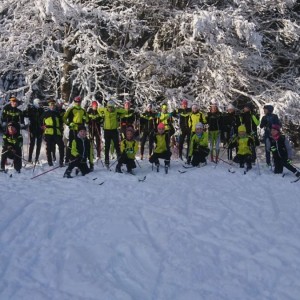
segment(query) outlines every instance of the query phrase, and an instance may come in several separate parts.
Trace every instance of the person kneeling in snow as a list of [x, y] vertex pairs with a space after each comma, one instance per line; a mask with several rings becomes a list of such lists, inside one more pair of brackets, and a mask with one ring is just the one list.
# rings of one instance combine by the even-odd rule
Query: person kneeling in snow
[[[64, 174], [64, 177], [71, 178], [72, 178], [71, 173], [74, 167], [78, 167], [80, 171], [81, 171], [83, 176], [94, 170], [93, 159], [93, 147], [92, 149], [90, 140], [85, 136], [87, 136], [87, 132], [85, 126], [81, 125], [78, 128], [78, 133], [74, 140], [72, 141], [71, 148], [71, 161], [69, 165]], [[89, 168], [87, 164], [87, 160], [89, 160], [90, 168]]]
[[280, 131], [280, 125], [276, 124], [272, 124], [271, 134], [271, 138], [266, 141], [266, 147], [267, 151], [271, 151], [273, 156], [274, 164], [274, 172], [275, 174], [279, 174], [283, 173], [283, 167], [285, 167], [292, 172], [298, 177], [300, 177], [300, 172], [291, 164], [292, 150], [291, 146], [288, 140]]
[[159, 166], [159, 158], [165, 159], [165, 166], [168, 167], [170, 166], [170, 158], [172, 154], [170, 150], [169, 139], [169, 135], [165, 131], [165, 126], [163, 123], [159, 123], [157, 127], [158, 133], [156, 133], [154, 138], [155, 148], [153, 153], [149, 159], [150, 164], [151, 163], [155, 163], [156, 166]]
[[122, 164], [126, 164], [127, 170], [127, 172], [132, 174], [132, 169], [136, 168], [135, 160], [135, 156], [138, 150], [138, 142], [134, 140], [134, 131], [133, 127], [129, 127], [126, 129], [125, 136], [126, 138], [122, 140], [120, 145], [121, 155], [118, 160], [118, 163], [116, 167], [116, 172], [121, 173], [122, 173], [121, 166], [122, 168]]
[[206, 165], [206, 158], [208, 155], [210, 151], [208, 148], [208, 133], [204, 131], [204, 125], [201, 123], [197, 123], [195, 127], [195, 133], [192, 138], [190, 143], [189, 150], [189, 154], [187, 162], [188, 164], [192, 164], [192, 166], [197, 166], [201, 163], [205, 163]]
[[251, 136], [246, 133], [246, 128], [243, 124], [238, 127], [238, 136], [233, 138], [230, 142], [228, 147], [231, 148], [237, 147], [238, 149], [237, 154], [234, 158], [233, 161], [240, 164], [240, 168], [244, 168], [244, 164], [246, 163], [247, 169], [248, 170], [252, 169], [252, 165], [251, 163], [252, 157], [252, 153], [251, 148], [252, 148], [254, 144], [254, 140]]
[[5, 133], [3, 136], [3, 145], [1, 159], [1, 172], [5, 172], [5, 165], [7, 158], [12, 159], [14, 164], [14, 168], [19, 174], [22, 167], [22, 150], [23, 138], [19, 131], [18, 130], [19, 126], [13, 122], [9, 122]]

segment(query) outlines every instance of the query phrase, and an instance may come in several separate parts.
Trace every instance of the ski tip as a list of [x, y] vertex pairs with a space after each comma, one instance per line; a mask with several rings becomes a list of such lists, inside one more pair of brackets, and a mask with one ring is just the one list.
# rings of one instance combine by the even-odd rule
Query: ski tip
[[98, 184], [99, 185], [103, 185], [104, 183], [104, 181]]

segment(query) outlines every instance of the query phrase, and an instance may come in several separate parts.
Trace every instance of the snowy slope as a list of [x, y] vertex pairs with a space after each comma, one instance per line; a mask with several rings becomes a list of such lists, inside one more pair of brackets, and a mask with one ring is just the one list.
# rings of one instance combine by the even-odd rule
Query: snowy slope
[[[136, 176], [115, 173], [104, 170], [100, 163], [95, 167], [95, 172], [84, 177], [78, 176], [72, 179], [62, 178], [64, 170], [59, 168], [35, 179], [29, 179], [33, 176], [32, 169], [23, 169], [21, 174], [0, 174], [1, 191], [0, 214], [0, 299], [61, 300], [112, 300], [172, 300], [225, 300], [242, 299], [297, 300], [300, 296], [300, 196], [300, 182], [291, 184], [294, 175], [288, 174], [283, 178], [265, 169], [258, 175], [257, 166], [244, 176], [239, 168], [234, 174], [228, 173], [228, 165], [221, 163], [216, 167], [212, 164], [180, 174], [177, 170], [183, 170], [180, 162], [173, 161], [168, 175], [151, 171], [151, 167], [147, 161], [140, 161], [142, 169], [138, 168]], [[35, 175], [50, 167], [36, 168]], [[146, 175], [146, 182], [137, 182]]]

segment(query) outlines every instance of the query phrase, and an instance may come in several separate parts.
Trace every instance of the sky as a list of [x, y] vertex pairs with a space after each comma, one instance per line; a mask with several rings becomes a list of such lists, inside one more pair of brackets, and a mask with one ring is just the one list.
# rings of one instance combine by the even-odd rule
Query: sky
[[139, 161], [140, 165], [136, 170], [136, 175], [120, 174], [104, 169], [99, 161], [95, 166], [95, 171], [83, 177], [77, 176], [71, 179], [63, 178], [64, 168], [58, 168], [34, 179], [30, 178], [50, 169], [42, 155], [42, 166], [37, 166], [34, 172], [30, 166], [23, 168], [21, 174], [16, 174], [10, 166], [7, 174], [0, 174], [0, 299], [8, 300], [96, 300], [103, 299], [126, 300], [231, 300], [235, 299], [286, 300], [298, 300], [300, 293], [300, 203], [299, 199], [300, 183], [291, 183], [295, 176], [289, 172], [284, 176], [272, 174], [261, 159], [245, 176], [242, 169], [233, 166], [234, 173], [227, 172], [229, 165], [222, 162], [216, 166], [212, 163], [200, 168], [185, 169], [180, 161], [172, 160], [169, 174], [153, 171], [147, 160]]

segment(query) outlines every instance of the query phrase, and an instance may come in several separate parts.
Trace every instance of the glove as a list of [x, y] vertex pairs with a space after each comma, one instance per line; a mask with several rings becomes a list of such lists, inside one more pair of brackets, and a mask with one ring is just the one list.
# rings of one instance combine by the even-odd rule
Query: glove
[[190, 165], [191, 163], [191, 156], [189, 156], [187, 160], [187, 164]]
[[94, 165], [92, 164], [90, 164], [90, 172], [93, 172], [94, 170]]
[[72, 121], [69, 125], [69, 127], [74, 127], [75, 125]]
[[270, 149], [271, 152], [276, 152], [277, 150], [276, 146], [272, 146]]
[[6, 148], [11, 151], [13, 150], [13, 146], [10, 145]]
[[292, 164], [292, 160], [291, 159], [287, 159], [287, 163], [291, 165]]

